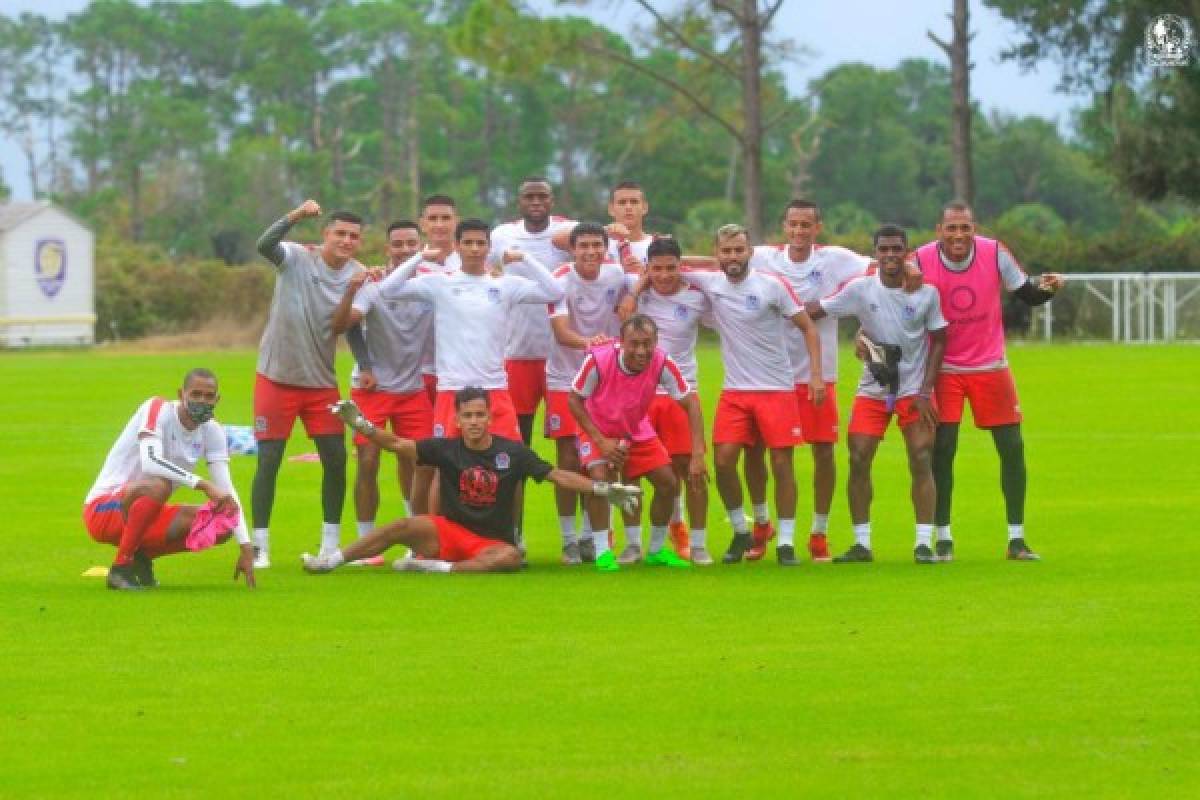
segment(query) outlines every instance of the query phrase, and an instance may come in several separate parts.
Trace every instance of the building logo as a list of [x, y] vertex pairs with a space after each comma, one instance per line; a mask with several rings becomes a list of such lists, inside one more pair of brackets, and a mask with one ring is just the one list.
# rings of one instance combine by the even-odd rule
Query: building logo
[[1179, 67], [1186, 66], [1190, 63], [1195, 40], [1191, 22], [1186, 18], [1173, 14], [1160, 14], [1150, 21], [1145, 30], [1144, 37], [1147, 64], [1152, 67]]
[[35, 243], [34, 266], [34, 272], [39, 286], [47, 298], [54, 298], [59, 292], [65, 283], [67, 267], [67, 258], [65, 242], [60, 239], [40, 239]]

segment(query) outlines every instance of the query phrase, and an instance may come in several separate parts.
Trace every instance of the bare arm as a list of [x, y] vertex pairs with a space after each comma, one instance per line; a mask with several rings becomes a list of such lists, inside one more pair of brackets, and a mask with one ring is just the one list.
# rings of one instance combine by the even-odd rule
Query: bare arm
[[809, 301], [804, 304], [805, 312], [811, 320], [816, 321], [826, 317], [828, 314], [821, 305], [819, 301]]
[[937, 425], [938, 421], [937, 413], [932, 404], [931, 400], [938, 374], [941, 370], [946, 344], [946, 327], [929, 333], [930, 350], [919, 394], [914, 400], [914, 405], [917, 410], [922, 422], [932, 427]]
[[367, 271], [361, 271], [350, 278], [345, 291], [334, 312], [331, 322], [334, 333], [339, 334], [346, 332], [352, 326], [357, 326], [363, 318], [363, 312], [353, 308], [353, 302], [357, 294], [367, 279], [368, 275]]
[[791, 321], [803, 334], [810, 361], [810, 376], [809, 386], [814, 405], [819, 405], [824, 402], [825, 390], [821, 366], [821, 345], [819, 333], [810, 316], [805, 311], [801, 311], [791, 317]]
[[378, 428], [363, 416], [354, 401], [343, 400], [331, 406], [330, 411], [347, 425], [355, 430], [382, 449], [390, 451], [407, 460], [415, 463], [417, 457], [416, 442], [410, 439], [399, 437], [385, 430]]
[[692, 449], [689, 470], [688, 480], [694, 487], [699, 488], [708, 478], [705, 456], [706, 446], [704, 436], [704, 424], [701, 404], [697, 392], [691, 391], [679, 401], [688, 416], [692, 442]]
[[580, 350], [585, 350], [594, 344], [599, 344], [606, 340], [606, 337], [601, 336], [588, 339], [579, 334], [570, 326], [569, 317], [565, 315], [551, 317], [551, 326], [556, 342], [564, 347]]
[[615, 468], [619, 470], [623, 465], [626, 453], [619, 442], [602, 434], [597, 427], [587, 411], [584, 398], [574, 390], [568, 393], [569, 409], [579, 425], [599, 450], [601, 455]]
[[233, 483], [227, 461], [215, 461], [208, 464], [211, 481], [220, 489], [228, 493], [239, 506], [238, 523], [233, 535], [239, 546], [239, 552], [233, 575], [235, 581], [244, 574], [248, 588], [254, 588], [256, 584], [253, 568], [255, 553], [250, 538], [244, 515], [240, 508], [240, 501]]

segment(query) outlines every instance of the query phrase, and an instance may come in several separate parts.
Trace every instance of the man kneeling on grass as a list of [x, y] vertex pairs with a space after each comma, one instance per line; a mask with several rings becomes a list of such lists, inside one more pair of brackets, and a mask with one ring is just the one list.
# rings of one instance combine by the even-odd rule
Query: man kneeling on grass
[[375, 444], [419, 465], [438, 468], [441, 515], [424, 515], [398, 520], [372, 531], [345, 548], [319, 557], [303, 556], [304, 568], [311, 573], [327, 573], [346, 562], [378, 555], [394, 544], [407, 545], [415, 556], [397, 560], [393, 566], [400, 571], [454, 572], [507, 572], [521, 569], [521, 554], [515, 545], [514, 496], [524, 479], [548, 480], [557, 486], [606, 498], [610, 503], [631, 509], [637, 506], [640, 488], [592, 480], [578, 474], [556, 469], [523, 444], [489, 433], [490, 409], [488, 392], [474, 386], [459, 390], [455, 396], [455, 419], [461, 431], [461, 438], [434, 438], [417, 441], [401, 438], [371, 424], [351, 401], [343, 401], [330, 408], [338, 417]]

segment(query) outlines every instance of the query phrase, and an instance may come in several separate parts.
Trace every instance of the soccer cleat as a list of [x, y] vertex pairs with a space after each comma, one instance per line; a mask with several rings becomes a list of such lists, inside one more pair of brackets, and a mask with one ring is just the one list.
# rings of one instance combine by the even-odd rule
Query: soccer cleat
[[1006, 556], [1008, 560], [1029, 561], [1039, 561], [1041, 557], [1030, 549], [1023, 538], [1017, 538], [1009, 540]]
[[253, 568], [256, 570], [266, 569], [271, 566], [268, 549], [255, 547], [255, 558], [253, 564]]
[[760, 560], [765, 554], [768, 542], [775, 536], [775, 530], [769, 521], [760, 523], [755, 522], [752, 534], [752, 544], [747, 550], [745, 554], [746, 559], [752, 561]]
[[781, 545], [776, 548], [777, 563], [781, 566], [799, 566], [801, 562], [796, 556], [794, 546], [790, 545]]
[[348, 562], [350, 566], [365, 567], [373, 567], [384, 566], [386, 562], [385, 558], [381, 555], [377, 555]]
[[690, 547], [690, 557], [693, 564], [699, 566], [710, 566], [714, 564], [714, 559], [705, 546], [694, 546]]
[[915, 547], [913, 553], [915, 564], [935, 564], [937, 560], [932, 549], [926, 544], [920, 544]]
[[654, 553], [647, 554], [645, 558], [645, 564], [648, 566], [662, 566], [674, 568], [692, 568], [691, 561], [682, 558], [669, 548], [665, 547]]
[[580, 551], [580, 543], [577, 541], [573, 541], [563, 546], [561, 560], [564, 565], [580, 565], [582, 562]]
[[856, 543], [843, 554], [833, 558], [833, 563], [865, 563], [873, 561], [873, 554], [870, 549], [860, 544]]
[[138, 591], [143, 588], [137, 582], [132, 564], [119, 565], [113, 564], [110, 568], [107, 575], [106, 582], [107, 588], [115, 590], [131, 590]]
[[596, 570], [603, 572], [612, 572], [619, 571], [620, 567], [615, 556], [611, 550], [608, 550], [596, 557], [594, 561]]
[[676, 554], [683, 559], [690, 559], [690, 535], [688, 525], [681, 520], [679, 521], [670, 523], [669, 530], [669, 538]]
[[152, 560], [142, 552], [139, 551], [134, 554], [132, 565], [133, 574], [138, 584], [143, 588], [157, 588], [159, 585], [154, 573]]
[[632, 543], [628, 544], [617, 558], [618, 563], [622, 565], [627, 565], [636, 563], [642, 560], [642, 550], [640, 545]]
[[808, 546], [809, 553], [812, 561], [818, 563], [827, 563], [832, 560], [828, 549], [827, 537], [825, 533], [815, 533], [810, 534]]
[[744, 533], [738, 534], [736, 532], [727, 550], [723, 556], [722, 561], [723, 564], [731, 564], [740, 563], [748, 550], [752, 544], [752, 539], [750, 533]]
[[952, 562], [954, 559], [954, 545], [952, 540], [940, 540], [935, 543], [935, 558], [941, 562]]
[[403, 557], [396, 559], [392, 562], [392, 569], [401, 572], [417, 572], [421, 571], [420, 565], [418, 564], [418, 560], [411, 552]]
[[301, 558], [304, 570], [312, 574], [321, 574], [333, 571], [336, 567], [332, 562], [329, 555], [325, 553], [321, 553], [315, 556], [309, 553], [302, 553]]
[[589, 534], [578, 541], [578, 549], [582, 563], [593, 563], [596, 561], [595, 544], [591, 540]]

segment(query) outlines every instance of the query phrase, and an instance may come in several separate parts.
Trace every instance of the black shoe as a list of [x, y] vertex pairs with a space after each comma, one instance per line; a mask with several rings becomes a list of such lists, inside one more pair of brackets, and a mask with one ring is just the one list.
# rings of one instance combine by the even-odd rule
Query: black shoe
[[589, 534], [578, 539], [580, 559], [584, 563], [594, 563], [596, 559], [595, 545]]
[[741, 562], [747, 550], [751, 548], [753, 544], [752, 536], [748, 533], [735, 534], [726, 552], [722, 558], [722, 564], [733, 564]]
[[799, 566], [801, 562], [796, 556], [794, 546], [790, 545], [781, 545], [776, 548], [777, 563], [781, 566]]
[[120, 590], [141, 590], [142, 587], [138, 584], [134, 573], [132, 564], [124, 565], [117, 565], [115, 564], [110, 567], [106, 580], [106, 584], [109, 589]]
[[152, 559], [139, 551], [135, 553], [132, 564], [133, 574], [138, 584], [143, 588], [157, 588], [159, 585], [154, 573]]
[[932, 550], [929, 545], [921, 544], [914, 547], [914, 562], [918, 564], [933, 564], [937, 561]]
[[952, 562], [954, 559], [954, 545], [952, 540], [938, 540], [935, 545], [935, 559], [941, 562]]
[[1028, 547], [1023, 538], [1017, 538], [1009, 541], [1006, 556], [1008, 560], [1033, 561], [1040, 560], [1040, 556], [1034, 552]]
[[857, 543], [841, 555], [837, 556], [833, 559], [833, 563], [864, 563], [873, 561], [873, 554], [870, 549]]

